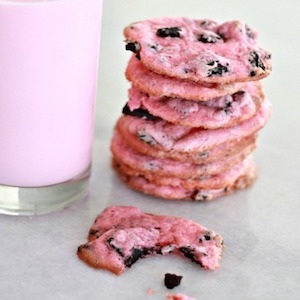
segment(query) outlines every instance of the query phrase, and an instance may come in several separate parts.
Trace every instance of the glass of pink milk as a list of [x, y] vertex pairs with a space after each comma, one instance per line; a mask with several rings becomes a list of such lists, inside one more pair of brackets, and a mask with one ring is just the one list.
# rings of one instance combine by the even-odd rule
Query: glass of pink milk
[[102, 8], [102, 0], [0, 0], [0, 213], [19, 215], [32, 215], [56, 211], [86, 196], [91, 165], [94, 124], [94, 112], [96, 95]]

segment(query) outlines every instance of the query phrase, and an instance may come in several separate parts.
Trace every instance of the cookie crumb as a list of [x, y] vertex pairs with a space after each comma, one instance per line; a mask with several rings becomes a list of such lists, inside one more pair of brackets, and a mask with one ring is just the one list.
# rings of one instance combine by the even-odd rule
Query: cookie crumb
[[148, 288], [147, 291], [147, 295], [151, 296], [152, 295], [156, 292], [151, 288]]
[[165, 275], [164, 282], [165, 286], [169, 289], [172, 289], [177, 286], [180, 285], [181, 281], [183, 277], [183, 276], [178, 275], [174, 274], [166, 273]]
[[165, 299], [166, 300], [198, 300], [196, 299], [183, 294], [168, 294]]

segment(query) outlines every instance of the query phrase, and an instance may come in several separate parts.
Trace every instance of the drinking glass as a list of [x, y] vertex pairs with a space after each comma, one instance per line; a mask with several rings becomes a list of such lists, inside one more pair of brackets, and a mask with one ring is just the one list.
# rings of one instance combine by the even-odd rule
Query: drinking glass
[[91, 167], [94, 126], [94, 112], [97, 88], [98, 64], [102, 10], [102, 0], [0, 0], [0, 213], [17, 215], [32, 215], [56, 211], [85, 196], [87, 192]]

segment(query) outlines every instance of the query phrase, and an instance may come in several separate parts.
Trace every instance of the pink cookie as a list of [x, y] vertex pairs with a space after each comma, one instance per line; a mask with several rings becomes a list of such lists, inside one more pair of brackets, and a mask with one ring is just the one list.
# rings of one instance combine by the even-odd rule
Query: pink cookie
[[151, 255], [162, 255], [172, 253], [179, 254], [188, 258], [199, 265], [204, 269], [214, 269], [219, 267], [219, 260], [221, 256], [223, 247], [223, 238], [210, 230], [195, 222], [178, 217], [164, 216], [160, 216], [149, 214], [145, 214], [135, 207], [116, 206], [105, 209], [97, 218], [89, 233], [89, 242], [78, 247], [78, 256], [89, 265], [95, 268], [106, 269], [118, 275], [122, 273], [139, 259]]
[[262, 104], [260, 110], [251, 118], [235, 126], [231, 127], [207, 130], [206, 129], [192, 128], [187, 126], [175, 125], [162, 120], [154, 121], [149, 121], [139, 118], [128, 116], [124, 116], [119, 119], [118, 129], [119, 127], [122, 132], [122, 127], [138, 139], [152, 147], [165, 152], [184, 152], [188, 153], [192, 152], [196, 152], [200, 153], [218, 146], [226, 142], [230, 142], [238, 140], [254, 134], [266, 124], [271, 112], [271, 103], [266, 99]]
[[210, 163], [195, 164], [187, 162], [180, 162], [170, 159], [155, 158], [138, 152], [126, 144], [121, 135], [116, 131], [113, 136], [111, 147], [114, 159], [120, 164], [127, 166], [138, 174], [147, 174], [156, 177], [166, 176], [167, 177], [174, 177], [190, 179], [208, 178], [212, 175], [218, 174], [229, 170], [234, 166], [243, 161], [252, 151], [252, 147], [248, 147], [244, 149], [236, 155], [217, 161]]
[[148, 69], [134, 56], [132, 56], [129, 62], [125, 73], [128, 80], [132, 82], [137, 88], [147, 94], [159, 97], [167, 96], [168, 97], [177, 97], [189, 100], [206, 101], [213, 98], [235, 93], [242, 87], [241, 83], [222, 84], [193, 82], [189, 80], [184, 80], [172, 77], [163, 76]]
[[186, 18], [158, 18], [155, 19], [137, 22], [132, 24], [125, 28], [124, 33], [127, 43], [126, 49], [135, 52], [143, 64], [149, 69], [157, 73], [173, 77], [200, 82], [226, 83], [250, 81], [257, 80], [266, 77], [271, 72], [270, 54], [259, 45], [257, 39], [257, 33], [241, 21], [232, 21], [221, 24], [211, 20], [198, 20]]
[[254, 164], [251, 158], [247, 157], [244, 161], [234, 166], [230, 169], [213, 175], [204, 175], [196, 177], [188, 178], [182, 178], [180, 174], [173, 176], [161, 176], [152, 172], [144, 172], [120, 163], [116, 159], [114, 165], [117, 166], [119, 172], [127, 175], [136, 177], [141, 176], [151, 183], [161, 186], [181, 187], [187, 190], [201, 190], [223, 189], [234, 184], [240, 177], [245, 175], [248, 171]]
[[242, 89], [232, 95], [226, 95], [206, 101], [190, 101], [179, 98], [159, 97], [151, 96], [142, 92], [133, 86], [129, 91], [129, 99], [128, 106], [133, 116], [136, 110], [144, 109], [151, 114], [172, 123], [185, 126], [206, 128], [213, 129], [224, 127], [234, 126], [243, 121], [248, 119], [254, 115], [260, 107], [262, 101], [264, 97], [260, 82], [252, 82], [244, 85]]
[[157, 149], [137, 138], [136, 135], [130, 132], [128, 127], [122, 125], [124, 120], [122, 117], [117, 124], [117, 131], [128, 144], [139, 153], [159, 158], [167, 158], [175, 160], [182, 162], [188, 162], [197, 164], [213, 162], [236, 155], [247, 148], [250, 154], [255, 148], [256, 144], [257, 134], [253, 134], [239, 139], [223, 143], [213, 148], [204, 151], [184, 152], [175, 152], [165, 151], [162, 149]]
[[[173, 200], [186, 200], [205, 201], [209, 201], [214, 199], [231, 193], [238, 189], [244, 189], [253, 183], [257, 176], [257, 169], [252, 162], [247, 169], [234, 170], [230, 175], [232, 180], [234, 174], [238, 172], [242, 175], [229, 185], [225, 185], [229, 182], [228, 178], [224, 178], [224, 173], [221, 177], [217, 177], [211, 182], [214, 183], [214, 180], [219, 183], [223, 178], [224, 187], [213, 189], [200, 189], [195, 185], [191, 185], [186, 188], [182, 185], [184, 181], [178, 182], [175, 177], [173, 182], [170, 178], [162, 178], [160, 182], [152, 177], [149, 181], [144, 175], [134, 173], [131, 169], [114, 161], [114, 167], [118, 172], [124, 182], [130, 187], [141, 192], [157, 197]], [[200, 180], [196, 183], [200, 186], [201, 182]], [[169, 183], [174, 185], [164, 185], [164, 183]], [[188, 185], [188, 178], [184, 183]], [[205, 181], [203, 179], [203, 187]]]

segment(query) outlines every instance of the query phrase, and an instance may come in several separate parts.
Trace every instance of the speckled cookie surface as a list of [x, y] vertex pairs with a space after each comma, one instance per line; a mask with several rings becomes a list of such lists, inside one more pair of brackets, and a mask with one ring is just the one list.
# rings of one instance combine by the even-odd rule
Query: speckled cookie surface
[[173, 77], [200, 82], [212, 82], [221, 83], [240, 82], [257, 80], [265, 77], [271, 72], [270, 54], [259, 45], [257, 38], [257, 33], [244, 23], [239, 21], [230, 21], [221, 24], [211, 20], [198, 20], [186, 18], [159, 18], [155, 19], [142, 21], [130, 24], [124, 31], [125, 38], [127, 39], [127, 50], [133, 51], [145, 66], [149, 69], [157, 73]]
[[124, 174], [137, 177], [140, 176], [144, 177], [147, 181], [156, 185], [161, 186], [181, 187], [187, 190], [199, 190], [201, 189], [206, 190], [210, 190], [223, 189], [227, 187], [232, 186], [240, 177], [245, 175], [248, 171], [254, 164], [251, 157], [247, 157], [244, 161], [234, 166], [230, 169], [213, 175], [204, 175], [196, 177], [186, 178], [180, 176], [180, 174], [173, 176], [162, 176], [149, 172], [130, 167], [115, 160], [115, 165], [122, 174]]
[[[128, 168], [124, 169], [124, 166], [115, 163], [114, 167], [119, 173], [123, 181], [130, 187], [143, 193], [162, 198], [172, 200], [185, 200], [208, 201], [230, 194], [236, 190], [246, 188], [254, 182], [258, 174], [256, 166], [252, 163], [247, 166], [249, 167], [242, 170], [245, 172], [240, 172], [241, 176], [229, 185], [226, 185], [221, 188], [209, 189], [198, 188], [195, 186], [189, 186], [186, 188], [180, 184], [176, 178], [173, 179], [177, 181], [174, 185], [162, 184], [165, 183], [174, 183], [173, 180], [168, 182], [169, 178], [162, 178], [162, 181], [158, 182], [155, 180], [151, 181], [142, 175], [131, 175]], [[188, 180], [184, 182], [188, 185]]]
[[78, 247], [77, 253], [80, 258], [92, 267], [108, 270], [118, 275], [122, 273], [139, 259], [152, 255], [162, 255], [170, 253], [179, 254], [188, 258], [197, 263], [204, 269], [214, 269], [219, 267], [219, 262], [223, 248], [223, 240], [221, 236], [199, 224], [190, 220], [177, 217], [165, 216], [159, 216], [151, 214], [146, 214], [134, 207], [117, 206], [106, 208], [97, 218], [94, 224], [89, 231], [89, 242]]
[[260, 110], [251, 118], [235, 126], [231, 127], [208, 130], [172, 124], [163, 120], [154, 121], [150, 121], [130, 116], [124, 116], [119, 119], [119, 124], [117, 125], [121, 131], [124, 126], [128, 132], [146, 144], [147, 144], [154, 148], [168, 152], [202, 152], [217, 146], [223, 143], [232, 141], [246, 137], [255, 133], [265, 125], [270, 115], [271, 109], [271, 103], [266, 99], [262, 104]]
[[166, 177], [173, 177], [189, 179], [209, 178], [210, 176], [229, 171], [231, 168], [240, 163], [251, 153], [252, 147], [247, 147], [243, 149], [235, 155], [213, 162], [196, 164], [187, 162], [180, 162], [175, 160], [164, 158], [158, 158], [149, 156], [136, 151], [126, 143], [126, 142], [116, 130], [112, 138], [111, 149], [114, 159], [119, 163], [126, 166], [135, 171], [135, 174], [146, 174], [158, 178], [163, 176]]
[[132, 82], [137, 88], [145, 93], [159, 97], [167, 96], [168, 97], [180, 97], [188, 100], [201, 101], [205, 101], [213, 98], [235, 93], [241, 88], [242, 84], [240, 83], [221, 84], [209, 83], [203, 83], [180, 79], [166, 76], [153, 72], [145, 67], [141, 61], [134, 56], [132, 56], [129, 62], [125, 73], [128, 80]]
[[134, 134], [132, 134], [126, 126], [123, 126], [124, 119], [122, 117], [117, 124], [117, 130], [120, 134], [133, 149], [139, 153], [159, 158], [167, 158], [182, 162], [187, 162], [196, 164], [213, 162], [215, 161], [233, 156], [247, 148], [250, 154], [256, 147], [257, 134], [252, 134], [233, 141], [225, 142], [213, 148], [202, 151], [187, 152], [173, 151], [164, 151], [164, 149], [160, 149], [156, 148], [140, 139]]
[[238, 91], [231, 95], [226, 95], [206, 101], [191, 101], [180, 98], [160, 97], [152, 96], [144, 93], [133, 86], [129, 91], [129, 96], [128, 107], [133, 112], [138, 109], [145, 109], [151, 114], [172, 123], [186, 126], [207, 128], [212, 129], [233, 126], [253, 116], [259, 108], [264, 97], [260, 82], [252, 82], [246, 84]]

